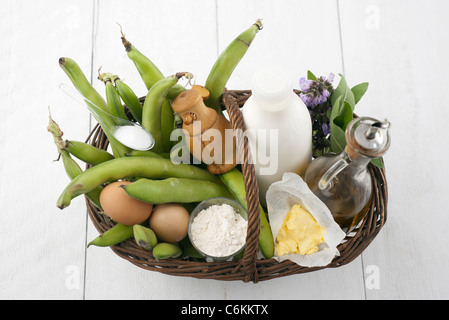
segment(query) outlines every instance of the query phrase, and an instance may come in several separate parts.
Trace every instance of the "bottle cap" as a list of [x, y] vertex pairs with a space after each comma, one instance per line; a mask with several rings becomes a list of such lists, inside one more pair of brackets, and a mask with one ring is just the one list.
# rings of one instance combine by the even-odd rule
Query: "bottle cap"
[[252, 81], [252, 91], [255, 96], [259, 97], [263, 100], [272, 103], [277, 103], [283, 101], [286, 97], [289, 91], [293, 90], [291, 77], [288, 71], [280, 66], [276, 65], [267, 65], [260, 68], [254, 75]]
[[352, 120], [349, 124], [346, 130], [346, 135], [347, 145], [355, 151], [365, 156], [375, 158], [381, 156], [388, 150], [390, 143], [389, 129], [391, 125], [388, 120], [380, 121], [376, 119], [368, 117], [360, 117]]

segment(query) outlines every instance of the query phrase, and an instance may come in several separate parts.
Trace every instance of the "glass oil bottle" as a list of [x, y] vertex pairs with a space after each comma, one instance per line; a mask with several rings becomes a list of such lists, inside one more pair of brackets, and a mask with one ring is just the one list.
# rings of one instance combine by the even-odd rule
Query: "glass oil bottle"
[[368, 167], [371, 159], [382, 156], [390, 146], [389, 128], [390, 124], [387, 120], [381, 121], [367, 117], [360, 117], [352, 120], [347, 127], [345, 133], [347, 145], [341, 153], [324, 155], [313, 160], [305, 172], [305, 180], [312, 192], [325, 203], [331, 212], [334, 219], [344, 232], [350, 232], [366, 216], [372, 200], [372, 182]]

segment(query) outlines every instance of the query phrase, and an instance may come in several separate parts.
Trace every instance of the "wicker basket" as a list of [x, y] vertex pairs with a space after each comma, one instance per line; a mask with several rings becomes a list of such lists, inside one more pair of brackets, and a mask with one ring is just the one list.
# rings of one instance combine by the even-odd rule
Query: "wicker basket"
[[[141, 268], [148, 270], [176, 276], [183, 276], [204, 279], [229, 280], [240, 280], [244, 282], [257, 282], [285, 276], [315, 271], [326, 268], [335, 268], [349, 263], [359, 256], [374, 239], [386, 221], [388, 192], [385, 171], [370, 164], [369, 169], [373, 183], [373, 200], [367, 215], [353, 232], [347, 235], [345, 239], [338, 247], [340, 254], [328, 266], [311, 268], [300, 266], [290, 261], [279, 262], [274, 259], [259, 259], [258, 252], [259, 226], [259, 192], [252, 163], [247, 139], [237, 136], [238, 147], [243, 157], [241, 166], [247, 194], [248, 210], [248, 227], [245, 251], [243, 257], [237, 261], [215, 262], [207, 262], [179, 259], [169, 259], [157, 261], [151, 253], [140, 247], [131, 239], [110, 247], [117, 255]], [[222, 97], [223, 105], [228, 113], [233, 128], [240, 132], [245, 132], [245, 127], [240, 109], [251, 94], [250, 90], [236, 91], [226, 91]], [[103, 233], [115, 225], [107, 216], [102, 214], [86, 197], [87, 208], [91, 220], [99, 233]], [[108, 149], [108, 140], [101, 129], [97, 124], [87, 139], [93, 145], [103, 149]]]

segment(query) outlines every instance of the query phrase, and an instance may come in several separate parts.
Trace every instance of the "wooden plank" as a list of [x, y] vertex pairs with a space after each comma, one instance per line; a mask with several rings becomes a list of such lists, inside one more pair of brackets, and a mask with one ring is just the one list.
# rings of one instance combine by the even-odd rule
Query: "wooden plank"
[[336, 4], [325, 1], [291, 1], [287, 0], [273, 1], [218, 1], [219, 51], [223, 50], [234, 37], [247, 28], [255, 21], [260, 18], [264, 25], [264, 29], [260, 31], [250, 48], [234, 72], [228, 83], [228, 88], [250, 88], [252, 75], [259, 66], [267, 64], [276, 63], [290, 70], [292, 78], [298, 80], [294, 84], [298, 89], [300, 76], [306, 76], [307, 70], [311, 70], [317, 75], [327, 76], [331, 72], [336, 74], [342, 71], [338, 21]]
[[[114, 21], [120, 21], [129, 40], [137, 44], [140, 37], [147, 36], [151, 39], [142, 44], [142, 52], [149, 52], [163, 69], [177, 70], [173, 65], [175, 61], [186, 61], [204, 80], [221, 50], [239, 33], [260, 17], [264, 19], [265, 28], [259, 35], [245, 58], [236, 70], [230, 81], [230, 88], [247, 88], [250, 81], [250, 75], [259, 65], [268, 61], [284, 61], [289, 68], [292, 62], [292, 76], [299, 77], [306, 74], [307, 68], [325, 76], [330, 72], [340, 72], [342, 68], [339, 43], [336, 5], [323, 8], [323, 3], [313, 4], [304, 1], [298, 2], [266, 3], [226, 1], [219, 1], [218, 6], [218, 24], [210, 17], [215, 17], [215, 8], [208, 3], [202, 3], [189, 8], [191, 14], [202, 8], [202, 16], [209, 17], [205, 22], [192, 17], [190, 21], [197, 21], [186, 30], [173, 26], [168, 26], [158, 18], [161, 12], [173, 10], [171, 1], [148, 11], [151, 16], [144, 21], [138, 20], [135, 27], [121, 21], [131, 21], [120, 2], [100, 8], [95, 56], [97, 65], [113, 65], [119, 68], [123, 60], [124, 66], [121, 72], [126, 73], [129, 80], [137, 84], [140, 80], [136, 73], [130, 73], [126, 57], [120, 58], [103, 48], [108, 46], [98, 44], [108, 38]], [[360, 259], [337, 270], [325, 270], [320, 272], [263, 282], [256, 285], [237, 282], [206, 281], [189, 278], [171, 277], [142, 270], [124, 261], [118, 260], [110, 250], [102, 248], [89, 248], [88, 254], [86, 280], [86, 296], [89, 300], [97, 297], [118, 298], [174, 299], [188, 297], [196, 299], [230, 299], [247, 297], [265, 299], [281, 298], [286, 299], [313, 298], [319, 299], [334, 298], [363, 298], [364, 294]], [[316, 25], [312, 17], [319, 14], [326, 23], [322, 28], [305, 37], [306, 44], [300, 39], [308, 25]], [[163, 35], [150, 32], [142, 34], [142, 30], [152, 30], [153, 25], [166, 26], [158, 28]], [[200, 43], [191, 38], [202, 33], [201, 50], [199, 50]], [[176, 35], [179, 41], [175, 46], [168, 40]], [[183, 47], [181, 56], [174, 56], [172, 52], [180, 53], [176, 48]], [[181, 3], [175, 2], [180, 13], [184, 8]], [[91, 227], [88, 235], [96, 236]], [[160, 51], [164, 52], [163, 47], [170, 53], [156, 54]], [[151, 43], [158, 43], [158, 47], [152, 48]], [[329, 39], [329, 43], [323, 43], [322, 38]], [[143, 4], [141, 10], [146, 11], [147, 7]], [[219, 43], [215, 43], [217, 34]], [[108, 60], [112, 55], [115, 60]], [[107, 264], [107, 271], [102, 267]]]
[[[198, 84], [204, 83], [208, 70], [216, 56], [216, 37], [215, 2], [206, 0], [191, 2], [178, 0], [161, 2], [137, 1], [132, 2], [116, 1], [100, 2], [96, 23], [96, 32], [93, 71], [102, 65], [102, 71], [116, 73], [140, 96], [146, 95], [147, 91], [134, 65], [127, 56], [120, 39], [120, 29], [116, 23], [120, 23], [127, 38], [131, 42], [156, 65], [166, 76], [181, 71], [188, 71], [193, 73]], [[195, 296], [197, 291], [191, 285], [195, 280], [168, 276], [143, 270], [120, 258], [108, 248], [90, 247], [87, 252], [86, 299], [106, 298], [131, 299], [179, 299]], [[203, 294], [211, 298], [219, 298], [222, 293], [211, 284], [204, 283]], [[91, 239], [99, 235], [89, 220], [88, 238]], [[99, 91], [104, 90], [104, 85], [97, 80], [93, 83]]]
[[59, 56], [69, 55], [78, 61], [83, 69], [90, 71], [92, 2], [84, 1], [3, 1], [0, 10], [0, 30], [3, 35], [3, 44], [0, 49], [0, 94], [2, 101], [0, 124], [0, 142], [2, 153], [0, 160], [1, 179], [0, 184], [1, 220], [3, 229], [0, 253], [1, 268], [0, 279], [0, 298], [7, 299], [83, 299], [84, 255], [86, 212], [83, 201], [76, 201], [63, 212], [56, 208], [57, 197], [69, 181], [61, 162], [53, 162], [58, 156], [52, 137], [46, 130], [50, 106], [54, 120], [58, 122], [65, 133], [64, 138], [83, 139], [88, 131], [89, 115], [57, 87], [62, 83], [69, 83], [68, 79], [58, 65]]
[[[257, 37], [246, 57], [238, 67], [229, 82], [229, 88], [248, 88], [251, 73], [262, 63], [280, 61], [292, 70], [292, 75], [298, 79], [310, 69], [319, 74], [338, 73], [342, 70], [336, 5], [324, 6], [324, 2], [313, 3], [302, 1], [265, 2], [247, 1], [218, 1], [217, 13], [212, 1], [186, 5], [182, 2], [174, 1], [150, 7], [145, 3], [139, 3], [139, 11], [149, 13], [144, 19], [120, 2], [100, 4], [94, 67], [102, 65], [104, 70], [116, 70], [122, 74], [140, 92], [145, 92], [138, 76], [122, 50], [114, 21], [120, 22], [129, 40], [133, 42], [167, 73], [183, 70], [191, 71], [196, 74], [198, 83], [204, 81], [216, 58], [229, 42], [258, 18], [264, 18], [265, 28]], [[117, 257], [111, 250], [103, 248], [89, 248], [87, 255], [86, 298], [153, 299], [183, 299], [187, 297], [195, 299], [219, 299], [256, 298], [260, 299], [341, 298], [357, 299], [364, 297], [363, 278], [360, 259], [345, 267], [262, 282], [256, 285], [239, 282], [226, 282], [169, 276], [140, 269]], [[177, 16], [189, 16], [186, 25], [170, 24], [163, 18], [162, 12], [170, 12]], [[312, 32], [304, 36], [308, 26], [317, 26], [313, 17], [319, 15], [325, 22]], [[89, 227], [88, 237], [97, 236], [96, 231]], [[327, 43], [321, 39], [328, 39]]]
[[357, 107], [360, 115], [388, 118], [391, 122], [392, 145], [385, 158], [389, 188], [389, 203], [387, 224], [378, 237], [363, 255], [365, 269], [371, 267], [371, 272], [366, 274], [368, 299], [447, 299], [449, 295], [449, 261], [445, 246], [448, 241], [445, 229], [449, 222], [445, 202], [449, 175], [443, 164], [448, 154], [445, 138], [449, 114], [444, 95], [446, 91], [446, 75], [449, 71], [449, 65], [445, 62], [449, 53], [449, 49], [446, 44], [448, 24], [446, 14], [449, 10], [449, 3], [445, 1], [429, 1], [424, 5], [419, 1], [339, 1], [341, 14], [343, 49], [346, 75], [352, 85], [366, 81], [371, 82], [368, 92]]
[[[299, 88], [299, 78], [307, 75], [307, 69], [318, 75], [326, 76], [332, 72], [337, 74], [342, 72], [342, 63], [339, 36], [339, 29], [336, 3], [327, 1], [218, 1], [219, 51], [223, 50], [232, 39], [254, 22], [257, 18], [261, 18], [265, 28], [260, 31], [247, 53], [235, 70], [228, 83], [228, 87], [234, 89], [250, 89], [252, 75], [261, 65], [274, 63], [285, 67], [289, 70], [294, 81], [295, 88]], [[333, 270], [324, 270], [319, 272], [278, 279], [260, 286], [265, 292], [261, 293], [253, 287], [236, 284], [225, 284], [228, 297], [256, 297], [263, 296], [268, 298], [273, 297], [284, 299], [364, 299], [364, 293], [361, 259], [357, 259], [350, 264], [344, 267]]]

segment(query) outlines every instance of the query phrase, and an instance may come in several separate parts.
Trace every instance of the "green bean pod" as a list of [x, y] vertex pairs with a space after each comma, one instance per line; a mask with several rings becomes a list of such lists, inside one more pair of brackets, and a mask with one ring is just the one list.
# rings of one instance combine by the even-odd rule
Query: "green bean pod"
[[[165, 109], [172, 109], [166, 98], [169, 88], [176, 84], [181, 76], [179, 74], [166, 77], [156, 82], [149, 90], [143, 106], [142, 121], [142, 126], [148, 130], [153, 136], [156, 141], [152, 150], [156, 152], [164, 152], [165, 150], [163, 141], [167, 139], [164, 137], [167, 133], [162, 131], [162, 127], [168, 126], [173, 127], [173, 117], [171, 119], [162, 118], [161, 113], [162, 113], [163, 105], [166, 104]], [[168, 142], [170, 140], [170, 136], [168, 133]], [[172, 116], [173, 114], [173, 110], [171, 110]], [[163, 121], [165, 125], [161, 125]]]
[[121, 186], [131, 198], [132, 197], [148, 203], [156, 204], [173, 202], [178, 203], [184, 203], [199, 202], [216, 197], [222, 197], [233, 198], [233, 196], [225, 186], [214, 182], [191, 179], [179, 178], [169, 178], [161, 180], [152, 180], [142, 178], [130, 184]]
[[100, 108], [105, 111], [109, 110], [108, 109], [106, 101], [103, 98], [92, 86], [79, 66], [75, 61], [69, 58], [65, 57], [61, 57], [59, 60], [59, 64], [62, 69], [67, 75], [77, 90], [81, 93], [83, 97], [95, 104]]
[[105, 150], [96, 147], [87, 143], [79, 141], [71, 140], [65, 140], [64, 145], [64, 149], [68, 151], [72, 155], [78, 159], [88, 164], [96, 165], [104, 162], [110, 160], [114, 159], [114, 156]]
[[[247, 210], [247, 204], [245, 187], [243, 175], [237, 168], [233, 168], [233, 169], [227, 172], [220, 175], [222, 182], [227, 186], [229, 190], [234, 196], [237, 201]], [[274, 244], [272, 234], [271, 227], [269, 223], [265, 212], [263, 208], [259, 204], [260, 208], [260, 225], [259, 246], [260, 250], [265, 258], [269, 259], [273, 256], [274, 252]]]
[[[47, 129], [53, 136], [54, 140], [61, 158], [63, 162], [64, 168], [70, 180], [72, 180], [83, 172], [83, 171], [77, 162], [72, 158], [67, 150], [63, 149], [64, 143], [62, 139], [63, 134], [58, 125], [50, 116], [49, 119], [50, 120]], [[103, 188], [102, 186], [98, 186], [98, 187], [87, 193], [86, 192], [86, 196], [97, 208], [101, 209], [101, 205], [99, 199], [100, 194]]]
[[169, 89], [167, 95], [167, 99], [171, 102], [173, 102], [179, 94], [180, 94], [185, 91], [186, 91], [186, 88], [183, 86], [179, 84], [175, 84], [174, 86]]
[[161, 112], [161, 126], [162, 140], [162, 144], [164, 152], [170, 152], [170, 151], [172, 147], [172, 141], [170, 140], [171, 132], [175, 129], [174, 124], [175, 126], [174, 112], [168, 100], [165, 100], [162, 105]]
[[123, 157], [131, 151], [131, 149], [120, 142], [114, 137], [113, 132], [116, 126], [114, 118], [110, 113], [102, 110], [97, 106], [87, 100], [85, 100], [87, 107], [91, 112], [94, 117], [100, 125], [103, 131], [107, 137], [110, 145], [112, 149], [114, 157], [118, 158], [119, 157]]
[[123, 105], [119, 94], [117, 90], [110, 80], [105, 83], [105, 86], [107, 102], [110, 113], [114, 116], [119, 117], [117, 118], [127, 119]]
[[133, 226], [125, 225], [117, 223], [111, 228], [88, 243], [87, 247], [92, 245], [100, 247], [108, 247], [120, 243], [129, 239], [133, 236]]
[[86, 170], [70, 182], [66, 187], [58, 199], [56, 206], [62, 209], [70, 205], [71, 200], [78, 196], [89, 192], [105, 183], [115, 181], [122, 179], [138, 177], [152, 179], [163, 179], [173, 177], [203, 180], [221, 183], [220, 178], [212, 174], [205, 170], [189, 164], [174, 164], [168, 159], [163, 159], [151, 157], [121, 157], [97, 165]]
[[158, 243], [153, 249], [152, 253], [156, 260], [166, 259], [171, 258], [177, 258], [181, 256], [182, 254], [181, 248], [176, 244], [172, 243], [166, 243], [162, 242], [164, 243]]
[[133, 232], [135, 243], [146, 250], [151, 251], [152, 251], [155, 246], [156, 246], [158, 242], [157, 237], [153, 230], [147, 227], [140, 225], [134, 225], [133, 228]]
[[138, 71], [142, 79], [148, 90], [158, 81], [164, 78], [164, 76], [161, 71], [157, 68], [155, 64], [143, 54], [132, 44], [127, 40], [122, 31], [122, 38], [121, 36], [123, 46], [124, 46], [128, 56], [134, 64]]
[[[122, 43], [124, 46], [128, 56], [134, 64], [140, 75], [144, 83], [148, 90], [158, 81], [164, 78], [163, 74], [149, 58], [143, 54], [132, 44], [127, 40], [122, 31]], [[186, 90], [184, 87], [176, 83], [172, 88], [170, 88], [167, 94], [167, 98], [172, 101], [181, 93]]]
[[142, 122], [142, 105], [139, 100], [139, 99], [132, 89], [118, 77], [116, 75], [113, 80], [118, 93], [123, 101], [130, 111], [136, 121], [140, 123]]
[[[71, 180], [72, 180], [82, 173], [83, 171], [76, 161], [72, 158], [68, 152], [62, 149], [60, 153], [66, 172]], [[84, 195], [98, 208], [102, 209], [100, 202], [100, 195], [103, 188], [102, 186], [99, 186]]]
[[163, 154], [165, 153], [160, 154], [155, 152], [151, 150], [144, 150], [146, 151], [138, 150], [133, 150], [128, 154], [125, 156], [134, 157], [152, 157], [169, 159], [170, 158], [169, 154]]
[[251, 27], [244, 31], [229, 44], [220, 55], [213, 66], [206, 81], [205, 86], [210, 92], [210, 96], [204, 103], [209, 107], [214, 108], [217, 112], [221, 113], [220, 98], [227, 83], [231, 75], [236, 67], [247, 51], [259, 30], [263, 28], [261, 20], [257, 20]]

